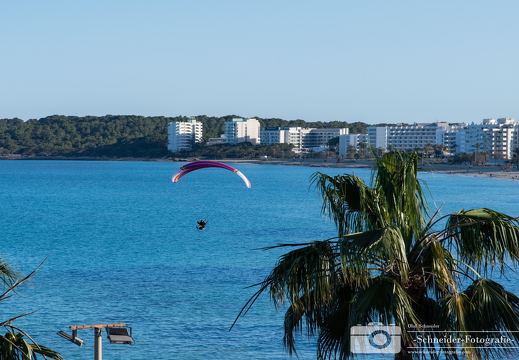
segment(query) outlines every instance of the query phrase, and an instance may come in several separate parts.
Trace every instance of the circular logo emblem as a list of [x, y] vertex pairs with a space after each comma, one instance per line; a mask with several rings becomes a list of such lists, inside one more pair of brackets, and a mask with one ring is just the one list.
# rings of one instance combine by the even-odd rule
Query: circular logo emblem
[[387, 331], [378, 329], [372, 332], [369, 337], [369, 343], [375, 348], [379, 349], [383, 349], [390, 345], [391, 341], [391, 336]]

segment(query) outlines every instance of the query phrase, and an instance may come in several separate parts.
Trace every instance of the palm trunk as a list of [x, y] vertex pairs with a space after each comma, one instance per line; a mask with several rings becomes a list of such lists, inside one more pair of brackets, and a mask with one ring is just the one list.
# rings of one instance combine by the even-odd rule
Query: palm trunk
[[413, 360], [413, 358], [412, 354], [408, 352], [407, 346], [404, 344], [402, 344], [401, 350], [402, 351], [396, 354], [395, 355], [395, 360]]
[[[426, 293], [426, 289], [425, 280], [423, 274], [423, 269], [419, 268], [419, 271], [413, 275], [410, 276], [408, 282], [404, 286], [407, 293], [413, 301], [413, 306], [418, 314], [420, 311], [421, 306], [419, 306], [423, 299]], [[402, 338], [401, 345], [401, 351], [395, 355], [395, 360], [413, 360], [413, 355], [408, 351], [408, 346], [413, 345], [408, 343]]]

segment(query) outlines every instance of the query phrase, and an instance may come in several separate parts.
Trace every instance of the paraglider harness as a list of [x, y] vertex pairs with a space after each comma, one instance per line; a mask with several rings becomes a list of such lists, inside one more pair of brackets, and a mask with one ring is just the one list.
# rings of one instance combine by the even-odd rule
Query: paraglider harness
[[197, 224], [196, 228], [200, 230], [203, 230], [207, 224], [207, 222], [204, 218], [204, 220], [201, 220], [197, 221], [198, 226]]

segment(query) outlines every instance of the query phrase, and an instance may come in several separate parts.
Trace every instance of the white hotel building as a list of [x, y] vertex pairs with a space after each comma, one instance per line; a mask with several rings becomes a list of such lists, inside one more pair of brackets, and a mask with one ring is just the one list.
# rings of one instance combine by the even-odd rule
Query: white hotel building
[[195, 119], [191, 119], [185, 122], [172, 122], [168, 124], [168, 150], [172, 152], [183, 150], [191, 150], [193, 144], [202, 140], [203, 125], [201, 122], [197, 122]]
[[360, 145], [362, 143], [367, 145], [369, 143], [367, 134], [344, 134], [339, 137], [339, 157], [346, 157], [349, 152], [351, 147], [358, 151], [362, 149]]
[[255, 119], [251, 119], [233, 118], [232, 121], [224, 123], [225, 129], [225, 143], [235, 144], [243, 142], [249, 142], [255, 145], [260, 143], [260, 125], [259, 121]]
[[407, 151], [411, 150], [422, 149], [427, 145], [442, 145], [447, 146], [450, 150], [454, 143], [454, 137], [457, 131], [466, 124], [430, 123], [425, 124], [403, 125], [398, 125], [382, 127], [367, 127], [369, 143], [375, 148], [389, 149]]
[[[411, 151], [423, 148], [428, 145], [443, 145], [451, 154], [462, 153], [485, 152], [493, 159], [510, 159], [514, 156], [513, 152], [519, 145], [519, 125], [511, 118], [500, 118], [496, 119], [484, 119], [482, 124], [451, 123], [434, 123], [377, 127], [367, 127], [367, 143], [374, 148], [381, 148], [385, 150], [394, 150]], [[340, 156], [346, 156], [349, 144], [353, 141], [343, 136], [340, 140]]]
[[484, 119], [482, 124], [474, 124], [468, 125], [457, 134], [456, 143], [456, 152], [461, 153], [486, 152], [494, 159], [511, 159], [513, 156], [513, 150], [517, 148], [519, 125], [515, 123], [514, 119], [510, 118], [498, 118], [497, 120], [493, 119]]
[[297, 153], [311, 151], [321, 151], [329, 149], [328, 141], [332, 139], [348, 133], [348, 128], [342, 128], [320, 129], [312, 128], [290, 127], [279, 128], [281, 127], [274, 127], [270, 128], [266, 128], [261, 131], [261, 143], [271, 145], [281, 143], [286, 143], [294, 145], [293, 151]]

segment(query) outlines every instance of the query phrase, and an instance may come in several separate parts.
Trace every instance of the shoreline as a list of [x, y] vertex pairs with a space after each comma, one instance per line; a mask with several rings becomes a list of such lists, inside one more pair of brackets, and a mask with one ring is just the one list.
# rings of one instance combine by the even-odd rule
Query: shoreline
[[[519, 169], [515, 166], [507, 169], [502, 166], [494, 165], [465, 165], [437, 163], [429, 163], [422, 161], [419, 165], [419, 171], [443, 174], [493, 178], [512, 180], [519, 180]], [[337, 159], [299, 159], [295, 158], [293, 159], [217, 159], [210, 160], [226, 163], [248, 163], [262, 165], [304, 166], [311, 167], [340, 168], [371, 168], [373, 164], [373, 160], [353, 160], [345, 159], [338, 162]], [[185, 162], [196, 161], [197, 159], [150, 158], [135, 158], [131, 157], [125, 158], [93, 157], [67, 157], [63, 156], [45, 157], [21, 157], [15, 156], [7, 157], [3, 156], [0, 160], [64, 160], [87, 161], [145, 161], [168, 162]]]
[[[515, 167], [507, 169], [501, 166], [493, 165], [457, 165], [438, 163], [433, 163], [421, 162], [419, 165], [419, 171], [424, 172], [453, 175], [457, 175], [494, 178], [512, 180], [519, 180], [519, 170]], [[341, 162], [331, 159], [326, 160], [310, 159], [297, 160], [285, 159], [274, 159], [276, 160], [240, 161], [259, 164], [272, 165], [304, 166], [315, 167], [344, 168], [371, 168], [373, 164], [373, 160], [352, 161], [354, 160], [341, 160]]]

